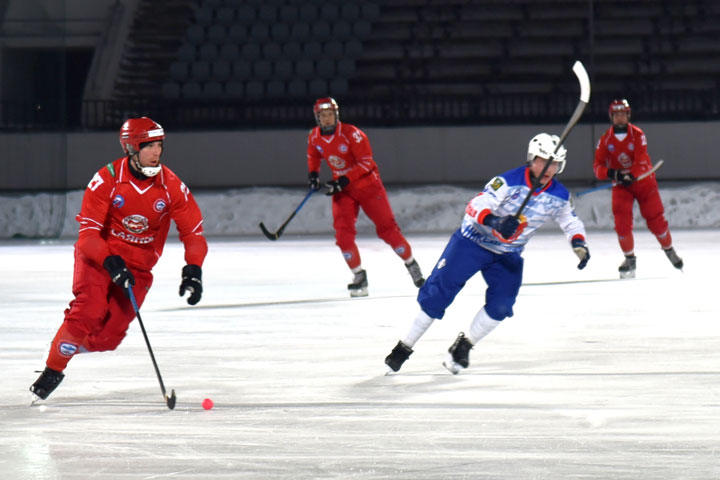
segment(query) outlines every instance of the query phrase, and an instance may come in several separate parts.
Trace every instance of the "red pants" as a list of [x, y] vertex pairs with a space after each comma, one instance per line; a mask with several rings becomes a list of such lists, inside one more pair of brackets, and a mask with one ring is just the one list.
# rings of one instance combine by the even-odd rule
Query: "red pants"
[[346, 189], [332, 196], [332, 206], [336, 243], [340, 249], [348, 265], [352, 269], [357, 267], [362, 263], [355, 240], [357, 232], [356, 224], [360, 206], [375, 225], [377, 236], [391, 246], [397, 255], [406, 260], [412, 256], [411, 248], [397, 224], [390, 206], [385, 188], [378, 177], [373, 182], [356, 189], [351, 185]]
[[[90, 263], [79, 257], [76, 249], [72, 291], [75, 297], [65, 311], [65, 318], [53, 341], [47, 362], [50, 368], [60, 371], [64, 370], [73, 355], [79, 352], [106, 351], [115, 349], [125, 337], [127, 330], [135, 315], [131, 302], [125, 295], [121, 288], [112, 283], [108, 274], [102, 267]], [[142, 304], [151, 285], [153, 278], [151, 272], [132, 270], [136, 282], [133, 291], [139, 308]]]
[[633, 223], [633, 204], [636, 199], [642, 216], [646, 221], [648, 228], [656, 237], [663, 249], [673, 246], [668, 224], [664, 216], [664, 209], [655, 178], [653, 176], [627, 186], [617, 185], [612, 189], [612, 207], [615, 223], [615, 228], [622, 251], [626, 254], [631, 254], [634, 250]]

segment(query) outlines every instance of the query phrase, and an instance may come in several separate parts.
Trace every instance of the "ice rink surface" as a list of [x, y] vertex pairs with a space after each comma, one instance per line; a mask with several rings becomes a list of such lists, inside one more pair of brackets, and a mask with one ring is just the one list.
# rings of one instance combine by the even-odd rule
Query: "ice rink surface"
[[[635, 280], [617, 280], [617, 267], [623, 259], [613, 232], [589, 232], [591, 259], [585, 271], [575, 270], [577, 260], [559, 229], [548, 228], [531, 241], [525, 253], [525, 276], [514, 314], [473, 349], [470, 368], [454, 377], [440, 365], [458, 332], [465, 331], [483, 302], [485, 285], [480, 275], [470, 281], [442, 320], [432, 325], [400, 372], [386, 377], [384, 359], [417, 314], [416, 291], [401, 261], [378, 239], [366, 236], [358, 241], [370, 284], [370, 297], [350, 300], [345, 289], [350, 275], [330, 236], [300, 238], [289, 235], [274, 243], [262, 238], [210, 239], [211, 250], [204, 266], [204, 295], [200, 304], [191, 308], [177, 295], [183, 258], [181, 244], [171, 242], [155, 271], [155, 283], [141, 311], [165, 384], [177, 393], [177, 408], [171, 412], [165, 405], [139, 326], [134, 321], [123, 344], [114, 352], [78, 355], [71, 361], [62, 384], [46, 401], [31, 407], [28, 388], [43, 367], [47, 349], [71, 297], [72, 242], [7, 241], [0, 244], [1, 367], [0, 420], [0, 472], [8, 479], [561, 479], [720, 479], [720, 323], [717, 275], [720, 268], [719, 230], [674, 231], [675, 247], [686, 263], [684, 274], [674, 269], [646, 229], [636, 231], [638, 274]], [[450, 235], [409, 236], [424, 273], [429, 274]], [[204, 398], [213, 398], [215, 408], [207, 412], [200, 406]]]

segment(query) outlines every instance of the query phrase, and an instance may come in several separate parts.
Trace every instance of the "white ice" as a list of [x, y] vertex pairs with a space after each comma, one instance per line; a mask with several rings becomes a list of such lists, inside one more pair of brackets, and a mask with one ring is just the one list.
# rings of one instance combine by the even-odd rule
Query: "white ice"
[[[526, 249], [524, 282], [513, 315], [472, 350], [470, 368], [454, 377], [441, 366], [448, 347], [483, 304], [485, 286], [480, 275], [470, 281], [442, 320], [432, 325], [398, 375], [385, 376], [384, 358], [408, 328], [417, 311], [416, 291], [405, 269], [389, 247], [371, 235], [358, 240], [370, 283], [370, 297], [350, 300], [344, 287], [351, 277], [330, 235], [300, 237], [288, 234], [275, 243], [259, 237], [210, 239], [211, 250], [204, 267], [204, 294], [201, 304], [190, 308], [177, 294], [183, 258], [181, 245], [172, 241], [155, 270], [155, 283], [141, 311], [166, 387], [178, 393], [175, 411], [166, 408], [139, 326], [134, 321], [123, 344], [114, 352], [77, 355], [70, 363], [65, 380], [47, 400], [31, 407], [28, 388], [43, 367], [47, 349], [71, 297], [72, 241], [6, 241], [0, 245], [0, 379], [0, 472], [8, 479], [534, 479], [720, 479], [720, 323], [717, 304], [720, 230], [674, 230], [675, 247], [687, 264], [683, 273], [674, 269], [646, 228], [637, 228], [638, 278], [618, 281], [617, 268], [622, 259], [614, 232], [589, 232], [592, 259], [584, 271], [575, 270], [577, 260], [557, 227], [547, 227]], [[429, 273], [451, 231], [440, 234], [408, 236], [424, 272]], [[216, 407], [208, 412], [200, 407], [203, 398], [213, 398]]]

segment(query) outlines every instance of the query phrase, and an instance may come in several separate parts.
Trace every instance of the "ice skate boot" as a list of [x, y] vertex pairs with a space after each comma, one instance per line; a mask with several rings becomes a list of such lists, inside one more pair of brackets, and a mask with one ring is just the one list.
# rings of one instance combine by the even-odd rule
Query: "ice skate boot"
[[469, 353], [473, 346], [463, 333], [461, 332], [455, 341], [448, 350], [449, 354], [447, 359], [442, 365], [454, 374], [456, 374], [469, 366]]
[[355, 273], [352, 281], [347, 287], [350, 293], [350, 297], [363, 297], [368, 296], [368, 284], [366, 272], [365, 270], [360, 270], [359, 272]]
[[635, 278], [636, 264], [636, 255], [626, 255], [624, 262], [620, 265], [619, 269], [620, 279]]
[[29, 390], [40, 399], [44, 400], [54, 391], [64, 378], [64, 374], [48, 367], [46, 367], [36, 381], [30, 386]]
[[668, 248], [670, 249], [664, 249], [665, 254], [670, 261], [674, 267], [682, 271], [684, 264], [682, 259], [678, 256], [673, 247]]
[[411, 261], [413, 262], [405, 265], [412, 278], [414, 285], [419, 288], [423, 286], [425, 282], [425, 280], [423, 276], [420, 268], [416, 260]]
[[[385, 364], [390, 368], [392, 372], [398, 372], [402, 365], [409, 357], [414, 351], [400, 340], [397, 345], [393, 349], [390, 354], [386, 357]], [[389, 370], [387, 374], [391, 373]]]

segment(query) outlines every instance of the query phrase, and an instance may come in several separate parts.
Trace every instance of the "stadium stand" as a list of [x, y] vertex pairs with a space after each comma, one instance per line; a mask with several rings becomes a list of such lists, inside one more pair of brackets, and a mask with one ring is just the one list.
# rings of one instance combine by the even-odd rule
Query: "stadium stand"
[[[634, 111], [644, 111], [663, 119], [720, 117], [720, 2], [713, 0], [350, 0], [139, 0], [125, 43], [113, 92], [103, 105], [96, 102], [94, 109], [126, 108], [133, 102], [143, 102], [143, 109], [188, 109], [174, 118], [192, 121], [192, 109], [203, 104], [202, 120], [215, 123], [244, 121], [257, 127], [250, 115], [227, 117], [228, 103], [252, 112], [250, 106], [261, 103], [280, 112], [271, 116], [274, 125], [295, 124], [299, 104], [307, 104], [309, 96], [341, 95], [343, 104], [368, 123], [385, 124], [455, 122], [512, 122], [565, 119], [574, 105], [576, 82], [570, 68], [576, 59], [582, 60], [591, 76], [593, 96], [584, 120], [604, 118], [607, 102], [616, 96], [632, 96]], [[115, 124], [120, 115], [94, 115], [91, 121]], [[221, 106], [217, 118], [213, 117], [213, 106]]]

